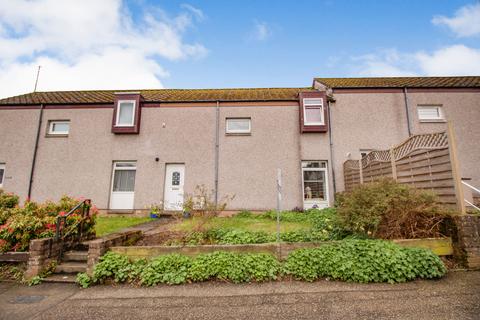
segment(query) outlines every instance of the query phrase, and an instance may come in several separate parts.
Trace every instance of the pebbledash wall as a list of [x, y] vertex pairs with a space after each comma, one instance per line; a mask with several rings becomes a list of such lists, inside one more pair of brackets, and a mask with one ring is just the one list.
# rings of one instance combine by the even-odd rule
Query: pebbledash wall
[[[346, 159], [360, 159], [360, 151], [388, 148], [406, 139], [409, 134], [403, 89], [326, 88], [316, 83], [316, 87], [329, 93], [329, 127], [327, 132], [300, 133], [300, 101], [251, 101], [245, 102], [219, 101], [218, 197], [228, 194], [235, 194], [235, 198], [228, 206], [229, 210], [264, 210], [276, 207], [276, 170], [282, 169], [283, 208], [304, 207], [301, 161], [327, 161], [328, 182], [327, 187], [329, 205], [333, 203], [335, 191], [343, 191], [343, 179], [342, 164]], [[136, 161], [134, 208], [139, 209], [163, 201], [166, 163], [185, 163], [185, 193], [191, 193], [198, 184], [213, 189], [215, 185], [216, 101], [207, 102], [145, 103], [141, 111], [140, 134], [115, 134], [111, 132], [114, 107], [113, 100], [111, 104], [85, 105], [72, 104], [54, 105], [45, 104], [30, 198], [39, 201], [57, 199], [64, 194], [91, 198], [99, 208], [108, 210], [112, 185], [112, 165], [114, 161]], [[408, 100], [411, 134], [446, 130], [445, 122], [420, 122], [417, 113], [417, 105], [438, 105], [442, 107], [445, 120], [452, 120], [456, 133], [462, 177], [470, 179], [472, 184], [480, 186], [480, 143], [480, 88], [468, 89], [449, 88], [435, 89], [424, 88], [420, 90], [408, 90]], [[0, 109], [0, 164], [5, 164], [4, 189], [18, 194], [24, 199], [27, 195], [39, 114], [39, 106], [3, 105]], [[251, 135], [226, 135], [225, 130], [226, 118], [251, 117]], [[70, 119], [70, 131], [67, 137], [47, 137], [48, 120]]]

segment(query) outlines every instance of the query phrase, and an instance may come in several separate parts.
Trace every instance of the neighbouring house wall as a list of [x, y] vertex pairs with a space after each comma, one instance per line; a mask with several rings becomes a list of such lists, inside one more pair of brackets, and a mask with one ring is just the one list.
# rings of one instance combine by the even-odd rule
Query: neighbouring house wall
[[413, 92], [409, 93], [410, 111], [413, 116], [412, 127], [413, 134], [443, 131], [447, 128], [446, 123], [427, 123], [418, 121], [417, 105], [428, 104], [441, 105], [443, 109], [446, 120], [452, 121], [455, 131], [461, 174], [462, 178], [472, 178], [471, 183], [480, 188], [480, 168], [479, 164], [480, 154], [480, 128], [479, 124], [480, 118], [480, 91], [476, 92]]
[[[331, 123], [333, 139], [333, 156], [337, 191], [344, 191], [343, 163], [348, 159], [347, 154], [350, 153], [350, 159], [360, 159], [359, 149], [387, 149], [402, 142], [408, 138], [408, 129], [403, 91], [393, 92], [386, 92], [367, 90], [360, 94], [358, 90], [354, 93], [343, 93], [339, 91], [334, 93], [335, 102], [331, 108]], [[480, 117], [480, 92], [461, 92], [453, 90], [445, 91], [430, 91], [424, 90], [420, 92], [412, 90], [408, 92], [410, 121], [412, 134], [429, 133], [443, 131], [447, 129], [446, 122], [436, 123], [419, 122], [416, 105], [423, 104], [442, 105], [446, 121], [451, 120], [454, 126], [461, 172], [463, 178], [471, 178], [474, 185], [480, 186], [480, 168], [477, 163], [480, 156], [480, 128], [478, 124]]]
[[349, 159], [360, 159], [360, 153], [359, 149], [386, 149], [406, 139], [408, 136], [404, 103], [403, 94], [399, 93], [334, 93], [335, 102], [331, 104], [331, 127], [332, 133], [334, 166], [337, 191], [344, 191], [343, 163]]
[[30, 174], [40, 111], [37, 109], [31, 109], [27, 110], [0, 110], [0, 163], [5, 163], [5, 172], [3, 184], [3, 188], [8, 191], [17, 194], [23, 199], [27, 197]]

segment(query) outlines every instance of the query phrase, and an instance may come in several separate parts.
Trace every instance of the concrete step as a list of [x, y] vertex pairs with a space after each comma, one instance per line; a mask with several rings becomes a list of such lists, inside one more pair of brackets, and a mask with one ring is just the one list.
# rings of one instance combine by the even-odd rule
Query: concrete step
[[56, 283], [75, 283], [76, 281], [76, 274], [65, 274], [61, 273], [63, 274], [53, 274], [44, 279], [43, 282]]
[[88, 254], [88, 252], [86, 251], [71, 250], [64, 253], [63, 258], [62, 260], [67, 262], [68, 261], [72, 261], [87, 262]]
[[87, 267], [87, 263], [77, 262], [62, 262], [61, 264], [57, 265], [55, 270], [54, 272], [55, 274], [64, 273], [70, 274], [74, 273], [75, 274], [81, 272], [86, 272]]

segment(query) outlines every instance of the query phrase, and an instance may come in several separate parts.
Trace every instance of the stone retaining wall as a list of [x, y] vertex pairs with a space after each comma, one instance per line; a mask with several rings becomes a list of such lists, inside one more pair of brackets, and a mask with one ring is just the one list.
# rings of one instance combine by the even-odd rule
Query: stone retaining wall
[[[278, 244], [274, 243], [260, 244], [226, 245], [210, 245], [188, 246], [129, 246], [131, 247], [122, 246], [112, 247], [111, 251], [125, 255], [133, 259], [147, 258], [147, 259], [166, 254], [175, 253], [183, 254], [189, 256], [196, 256], [200, 254], [218, 251], [243, 252], [246, 253], [268, 253], [273, 254], [281, 260], [285, 259], [291, 251], [303, 248], [312, 248], [331, 243], [331, 242], [300, 242], [298, 243], [284, 243]], [[453, 252], [451, 238], [433, 238], [431, 239], [422, 239], [394, 240], [397, 244], [408, 247], [421, 247], [430, 249], [438, 255], [451, 255]]]
[[89, 241], [88, 253], [87, 268], [87, 274], [92, 275], [94, 266], [99, 260], [101, 256], [107, 252], [111, 247], [118, 246], [128, 246], [136, 243], [142, 236], [142, 230], [131, 230], [120, 233], [116, 233], [108, 235], [99, 239]]
[[42, 239], [35, 239], [30, 241], [29, 248], [29, 257], [27, 263], [27, 269], [25, 273], [25, 278], [29, 279], [42, 273], [48, 264], [50, 264], [52, 261], [56, 261], [62, 249], [62, 242], [58, 241], [53, 238], [44, 238]]
[[452, 237], [454, 237], [455, 250], [455, 254], [459, 260], [461, 260], [468, 269], [476, 270], [480, 269], [480, 215], [460, 215], [454, 217], [454, 219], [456, 230], [452, 233]]

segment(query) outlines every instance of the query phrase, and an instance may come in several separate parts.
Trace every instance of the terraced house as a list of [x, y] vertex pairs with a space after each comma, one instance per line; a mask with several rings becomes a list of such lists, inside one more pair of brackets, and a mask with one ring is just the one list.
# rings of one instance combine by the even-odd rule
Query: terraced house
[[403, 77], [399, 78], [315, 78], [310, 88], [187, 89], [100, 91], [35, 92], [0, 100], [0, 187], [35, 200], [57, 199], [64, 194], [91, 198], [103, 210], [140, 210], [153, 203], [163, 203], [165, 210], [181, 210], [185, 193], [192, 193], [197, 184], [215, 190], [218, 195], [235, 194], [235, 199], [228, 205], [230, 210], [264, 210], [276, 207], [277, 185], [277, 168], [282, 172], [283, 209], [332, 206], [335, 192], [344, 190], [342, 164], [349, 159], [357, 159], [372, 150], [389, 148], [415, 134], [445, 130], [447, 120], [453, 122], [457, 140], [461, 175], [473, 185], [480, 185], [480, 77]]

